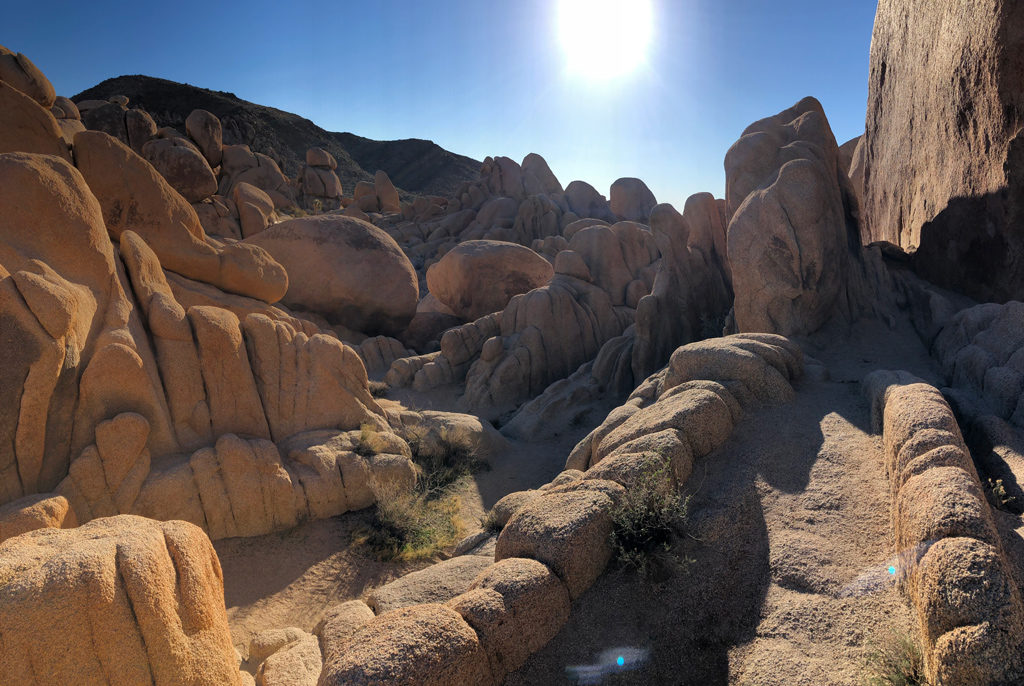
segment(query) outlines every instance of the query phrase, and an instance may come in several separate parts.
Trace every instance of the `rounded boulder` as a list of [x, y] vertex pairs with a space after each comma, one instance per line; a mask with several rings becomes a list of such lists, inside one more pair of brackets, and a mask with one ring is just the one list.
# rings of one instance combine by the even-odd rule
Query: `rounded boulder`
[[512, 297], [546, 285], [554, 275], [554, 270], [548, 261], [530, 249], [517, 244], [486, 240], [476, 240], [462, 243], [448, 253], [426, 273], [429, 292], [458, 316], [468, 320], [474, 320], [491, 313], [503, 310]]
[[285, 268], [289, 276], [289, 287], [282, 301], [292, 308], [319, 313], [330, 321], [364, 333], [394, 335], [402, 331], [414, 317], [419, 297], [418, 281], [414, 268], [397, 243], [383, 231], [368, 222], [337, 214], [288, 220], [274, 225], [244, 242], [264, 249]]

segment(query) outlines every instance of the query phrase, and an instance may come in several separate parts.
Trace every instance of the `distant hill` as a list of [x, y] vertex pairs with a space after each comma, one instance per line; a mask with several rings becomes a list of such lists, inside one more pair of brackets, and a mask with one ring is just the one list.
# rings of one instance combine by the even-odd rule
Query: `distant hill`
[[451, 196], [463, 181], [477, 179], [481, 163], [470, 158], [452, 153], [430, 141], [418, 139], [376, 141], [348, 133], [335, 133], [326, 131], [298, 115], [246, 101], [229, 92], [215, 91], [139, 74], [108, 79], [74, 96], [71, 100], [104, 99], [120, 94], [129, 97], [129, 106], [145, 109], [160, 126], [172, 126], [184, 132], [184, 120], [193, 109], [206, 109], [222, 120], [225, 144], [244, 144], [275, 159], [289, 176], [295, 176], [304, 162], [306, 149], [316, 146], [329, 151], [338, 161], [337, 173], [348, 195], [357, 181], [371, 180], [376, 170], [383, 169], [399, 189], [414, 194]]

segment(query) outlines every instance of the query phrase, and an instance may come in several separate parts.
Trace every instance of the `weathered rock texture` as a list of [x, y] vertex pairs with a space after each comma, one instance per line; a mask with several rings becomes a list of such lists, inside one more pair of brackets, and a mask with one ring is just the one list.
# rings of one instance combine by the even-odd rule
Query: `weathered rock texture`
[[486, 315], [503, 310], [512, 297], [546, 285], [555, 273], [550, 263], [530, 249], [516, 244], [493, 241], [467, 241], [458, 245], [427, 271], [427, 282], [430, 293], [464, 320], [475, 320]]
[[986, 684], [1019, 683], [1024, 676], [1021, 656], [1024, 643], [1024, 605], [976, 472], [951, 409], [938, 390], [907, 373], [879, 371], [865, 378], [865, 390], [871, 402], [873, 422], [882, 435], [893, 503], [893, 530], [900, 556], [896, 580], [916, 609], [920, 636], [924, 645], [926, 674], [931, 684]]
[[1024, 429], [1024, 303], [1015, 301], [1002, 305], [991, 303], [966, 309], [956, 314], [935, 339], [933, 350], [953, 386], [971, 392], [979, 401], [984, 403], [988, 412], [1017, 426]]
[[[784, 337], [768, 334], [744, 334], [686, 345], [673, 352], [671, 366], [646, 380], [625, 405], [611, 412], [603, 424], [577, 445], [560, 475], [538, 489], [506, 495], [492, 511], [501, 531], [495, 544], [494, 563], [484, 568], [466, 590], [442, 605], [426, 603], [385, 612], [353, 632], [351, 622], [340, 620], [336, 640], [325, 622], [320, 638], [332, 645], [319, 685], [388, 683], [431, 684], [497, 684], [555, 636], [568, 620], [572, 603], [600, 576], [613, 556], [610, 540], [615, 506], [642, 474], [658, 473], [661, 487], [678, 488], [689, 478], [694, 461], [709, 454], [727, 439], [744, 406], [787, 401], [794, 393], [791, 383], [803, 373], [801, 348]], [[456, 558], [404, 577], [375, 592], [373, 603], [403, 603], [412, 596], [435, 600], [452, 592], [453, 584], [480, 561]], [[353, 608], [359, 624], [366, 620], [364, 609]], [[447, 576], [453, 580], [436, 583]]]
[[0, 608], [0, 682], [31, 685], [133, 683], [210, 685], [239, 684], [239, 673], [227, 623], [220, 564], [209, 540], [198, 528], [183, 522], [158, 522], [129, 516], [98, 520], [71, 530], [48, 529], [25, 534], [0, 545]]
[[728, 232], [728, 253], [735, 294], [735, 319], [738, 330], [796, 335], [812, 333], [836, 317], [850, 321], [871, 310], [875, 295], [873, 287], [882, 278], [878, 255], [861, 251], [857, 200], [846, 169], [842, 168], [838, 147], [820, 102], [808, 97], [788, 110], [750, 125], [726, 156]]
[[924, 278], [984, 300], [1024, 299], [1024, 216], [1021, 127], [1024, 116], [1024, 56], [1020, 38], [1024, 25], [1024, 6], [1011, 0], [971, 0], [937, 5], [926, 0], [882, 0], [878, 6], [872, 41], [866, 136], [864, 242], [886, 240], [914, 253], [914, 265]]
[[264, 249], [287, 269], [290, 279], [284, 302], [299, 309], [319, 313], [332, 322], [370, 334], [381, 333], [391, 335], [401, 332], [414, 316], [419, 297], [419, 289], [416, 274], [408, 259], [391, 237], [368, 222], [334, 214], [280, 222], [243, 243]]

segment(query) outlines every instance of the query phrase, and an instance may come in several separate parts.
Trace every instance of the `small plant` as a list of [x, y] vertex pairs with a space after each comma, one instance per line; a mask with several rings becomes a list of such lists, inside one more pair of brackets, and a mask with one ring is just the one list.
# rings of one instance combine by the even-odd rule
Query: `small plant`
[[1001, 479], [994, 479], [988, 478], [985, 489], [986, 496], [992, 506], [998, 509], [1009, 512], [1015, 501], [1014, 497], [1008, 494]]
[[374, 526], [366, 537], [366, 541], [377, 550], [383, 560], [402, 561], [429, 559], [442, 549], [453, 544], [461, 536], [462, 528], [458, 519], [460, 504], [458, 497], [453, 495], [432, 499], [418, 489], [408, 490], [393, 485], [373, 487], [377, 502]]
[[926, 686], [927, 682], [924, 676], [924, 661], [921, 651], [916, 642], [907, 632], [890, 630], [880, 643], [873, 643], [871, 651], [866, 655], [866, 661], [870, 674], [864, 683], [868, 686]]
[[377, 434], [377, 429], [373, 424], [365, 423], [360, 426], [360, 437], [354, 449], [355, 453], [363, 457], [369, 457], [380, 453], [382, 448], [380, 440]]
[[321, 214], [323, 210], [323, 205], [322, 201], [318, 198], [314, 198], [311, 203], [311, 209], [313, 214]]
[[[398, 561], [428, 559], [455, 542], [463, 532], [459, 517], [462, 502], [455, 492], [463, 479], [485, 467], [486, 463], [479, 459], [471, 442], [447, 430], [413, 437], [409, 442], [418, 474], [416, 485], [412, 489], [394, 484], [372, 484], [377, 506], [375, 520], [371, 530], [362, 532], [359, 538], [377, 550], [383, 560]], [[355, 452], [363, 456], [378, 454], [383, 446], [374, 426], [362, 425]]]
[[413, 460], [422, 470], [419, 488], [425, 493], [441, 493], [458, 483], [462, 479], [482, 470], [488, 469], [489, 465], [478, 456], [474, 447], [468, 438], [457, 435], [453, 430], [442, 430], [436, 434], [424, 436], [415, 436], [409, 441], [413, 456]]
[[390, 388], [386, 382], [370, 380], [369, 383], [369, 389], [370, 393], [373, 398], [385, 398]]
[[667, 461], [662, 465], [646, 472], [630, 487], [612, 512], [613, 528], [610, 538], [615, 558], [622, 567], [635, 570], [641, 577], [650, 578], [665, 576], [693, 562], [675, 552], [685, 528], [689, 498], [682, 498], [674, 489]]
[[480, 522], [484, 530], [494, 533], [498, 533], [503, 529], [502, 525], [498, 523], [497, 514], [493, 508], [487, 512]]

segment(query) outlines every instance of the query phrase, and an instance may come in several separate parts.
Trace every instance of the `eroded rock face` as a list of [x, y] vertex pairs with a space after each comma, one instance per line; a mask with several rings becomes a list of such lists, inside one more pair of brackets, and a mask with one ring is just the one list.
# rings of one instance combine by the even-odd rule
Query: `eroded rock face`
[[1024, 299], [1024, 229], [1022, 195], [1021, 121], [1024, 116], [1024, 53], [1020, 49], [1020, 33], [1024, 28], [1024, 6], [1014, 2], [986, 2], [978, 0], [939, 5], [922, 0], [883, 0], [878, 6], [872, 41], [866, 139], [865, 208], [864, 242], [885, 240], [915, 252], [914, 265], [923, 277], [983, 300]]
[[842, 168], [838, 147], [819, 102], [808, 97], [790, 109], [751, 125], [726, 155], [727, 205], [731, 218], [728, 228], [728, 253], [735, 294], [735, 317], [738, 330], [795, 335], [813, 333], [837, 314], [849, 318], [863, 307], [863, 283], [856, 199], [846, 170]]
[[165, 268], [219, 287], [224, 290], [272, 302], [280, 301], [289, 284], [283, 267], [257, 246], [245, 244], [221, 245], [207, 238], [194, 209], [152, 166], [126, 146], [103, 132], [85, 131], [75, 137], [76, 163], [103, 209], [103, 219], [112, 238], [117, 239], [126, 228], [140, 235], [152, 248]]
[[474, 320], [491, 313], [503, 310], [513, 296], [524, 293], [547, 284], [554, 274], [551, 264], [533, 251], [517, 244], [494, 241], [466, 241], [447, 253], [438, 263], [431, 266], [427, 273], [428, 289], [437, 299], [465, 320]]
[[611, 185], [610, 192], [610, 210], [620, 219], [630, 221], [647, 222], [650, 216], [651, 210], [656, 206], [657, 202], [654, 195], [642, 180], [635, 178], [620, 178]]
[[276, 224], [242, 244], [264, 249], [287, 269], [291, 281], [283, 302], [299, 309], [316, 312], [331, 321], [365, 333], [393, 335], [403, 330], [415, 314], [419, 293], [416, 274], [409, 260], [391, 237], [368, 222], [339, 215], [323, 215], [317, 217], [294, 219]]
[[569, 376], [583, 363], [594, 358], [608, 341], [620, 335], [634, 321], [637, 302], [650, 292], [659, 255], [654, 237], [646, 227], [628, 222], [621, 222], [611, 227], [593, 226], [574, 233], [568, 251], [562, 251], [555, 263], [555, 276], [548, 285], [512, 298], [500, 317], [500, 335], [487, 341], [469, 371], [466, 382], [466, 400], [475, 411], [491, 419], [513, 409], [557, 380]]
[[197, 147], [185, 138], [151, 139], [142, 148], [142, 156], [155, 167], [171, 186], [191, 203], [197, 203], [217, 192], [217, 180], [210, 166]]
[[51, 107], [55, 101], [55, 92], [53, 86], [41, 71], [23, 54], [15, 53], [0, 45], [0, 80], [8, 84], [34, 100], [45, 109]]
[[184, 522], [157, 522], [137, 517], [123, 516], [94, 521], [72, 530], [47, 529], [22, 535], [0, 546], [0, 578], [19, 580], [0, 586], [0, 630], [5, 638], [0, 648], [0, 681], [13, 684], [106, 683], [113, 673], [126, 683], [219, 685], [241, 683], [225, 611], [221, 568], [211, 543], [199, 528]]

